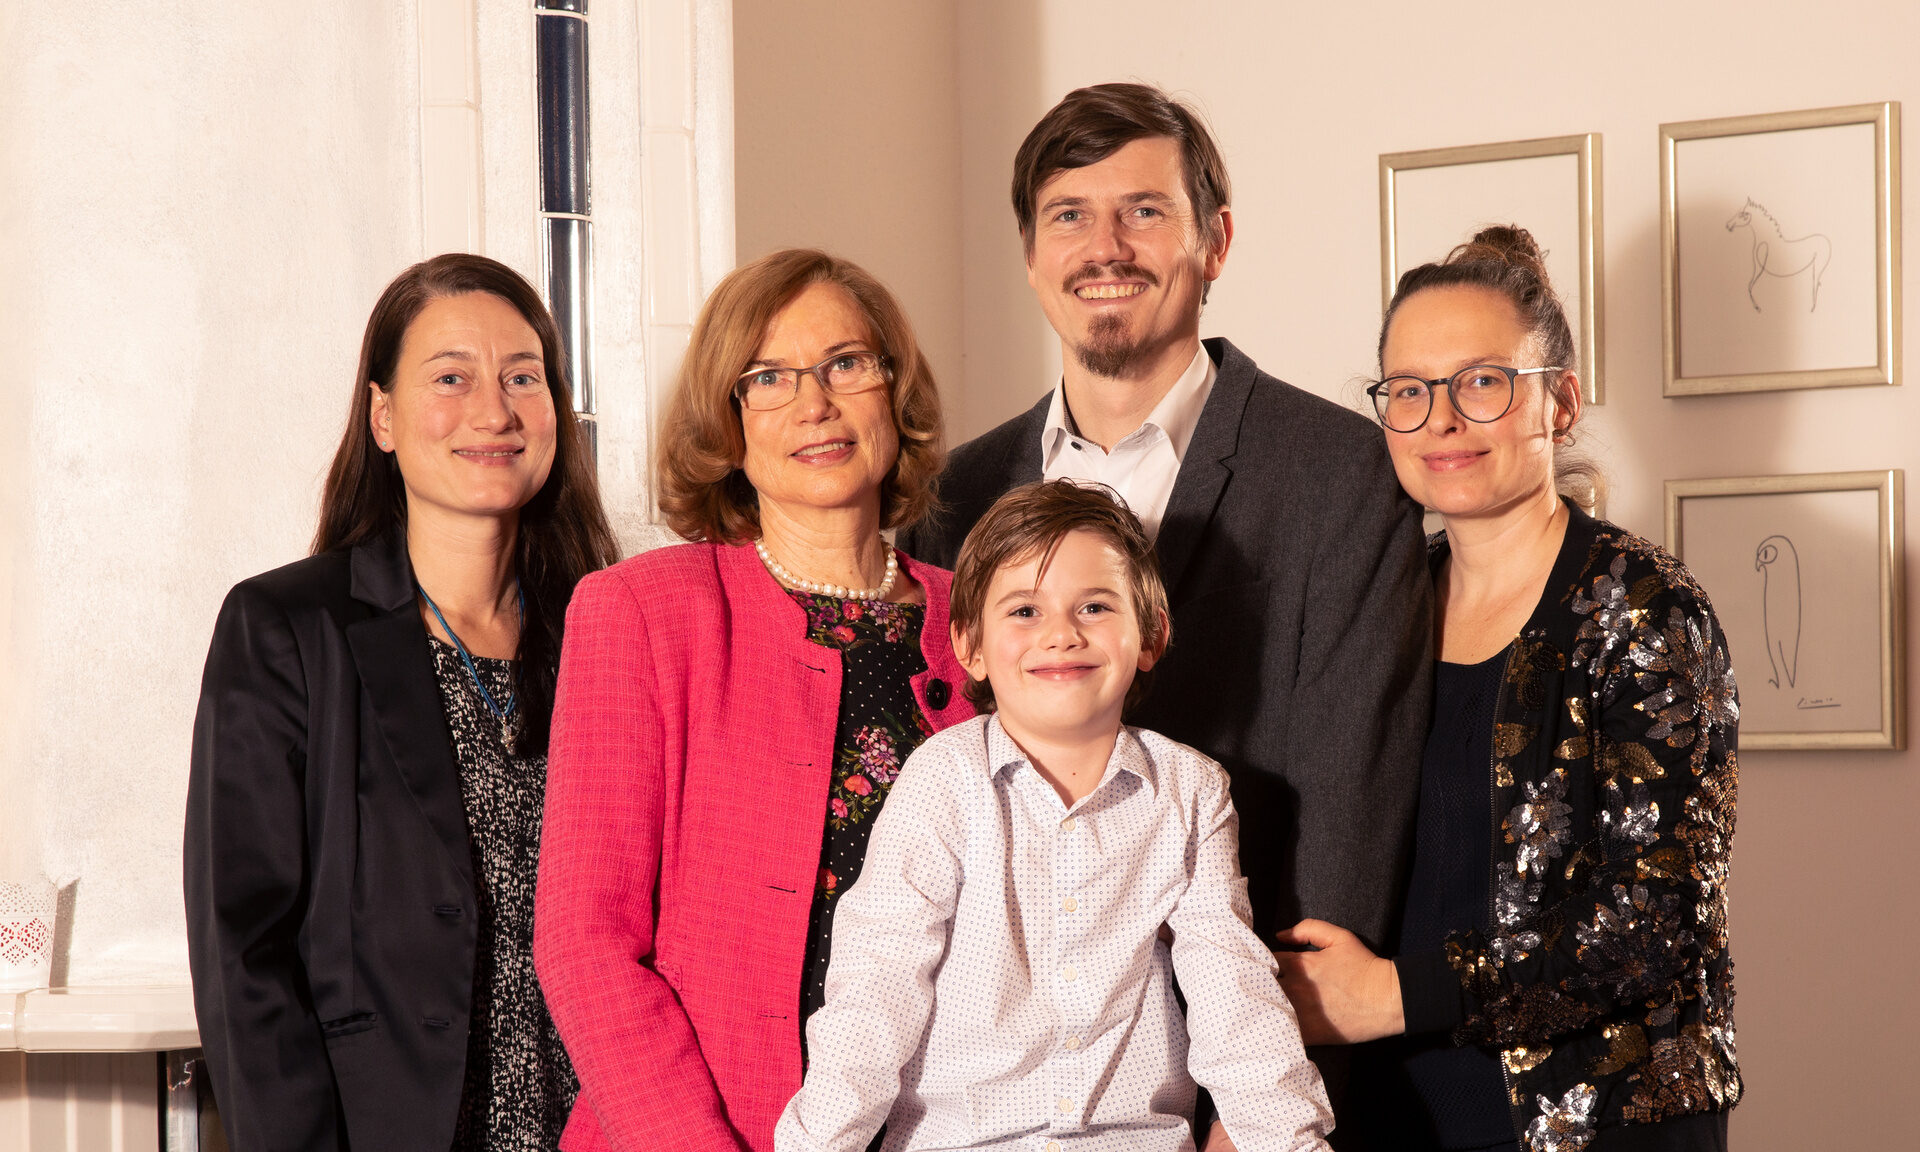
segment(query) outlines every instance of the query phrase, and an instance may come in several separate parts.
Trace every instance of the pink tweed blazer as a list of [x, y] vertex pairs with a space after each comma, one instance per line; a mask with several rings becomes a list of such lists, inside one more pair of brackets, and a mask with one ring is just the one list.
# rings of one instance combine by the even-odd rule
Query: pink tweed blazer
[[[583, 580], [570, 605], [554, 716], [536, 902], [535, 959], [542, 988], [583, 1088], [561, 1144], [566, 1150], [772, 1149], [774, 1122], [802, 1081], [799, 1008], [803, 958], [822, 844], [842, 674], [838, 653], [807, 641], [805, 613], [764, 570], [752, 547], [688, 544], [648, 552]], [[912, 681], [916, 699], [936, 730], [971, 717], [947, 625], [950, 573], [901, 558], [927, 596], [922, 648], [929, 669]]]

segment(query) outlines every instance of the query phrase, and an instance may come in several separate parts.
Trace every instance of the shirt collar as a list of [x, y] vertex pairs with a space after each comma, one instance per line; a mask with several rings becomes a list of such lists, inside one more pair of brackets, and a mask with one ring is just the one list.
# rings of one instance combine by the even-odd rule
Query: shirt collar
[[[1142, 423], [1141, 428], [1155, 427], [1167, 437], [1177, 459], [1182, 461], [1217, 376], [1217, 368], [1202, 343], [1185, 371]], [[1053, 388], [1042, 432], [1043, 463], [1051, 460], [1074, 429], [1070, 428], [1063, 383]]]
[[1177, 459], [1183, 460], [1217, 375], [1217, 369], [1203, 344], [1184, 373], [1149, 415], [1145, 423], [1159, 427], [1171, 443]]
[[[1137, 776], [1151, 793], [1156, 783], [1155, 771], [1143, 745], [1131, 727], [1122, 725], [1100, 787], [1110, 778], [1116, 769]], [[1011, 768], [1030, 764], [1025, 754], [1006, 732], [996, 714], [989, 714], [986, 724], [987, 771], [990, 777], [997, 777]]]
[[1041, 432], [1043, 472], [1061, 450], [1070, 431], [1068, 425], [1063, 386], [1057, 384], [1050, 394], [1050, 400], [1045, 421]]

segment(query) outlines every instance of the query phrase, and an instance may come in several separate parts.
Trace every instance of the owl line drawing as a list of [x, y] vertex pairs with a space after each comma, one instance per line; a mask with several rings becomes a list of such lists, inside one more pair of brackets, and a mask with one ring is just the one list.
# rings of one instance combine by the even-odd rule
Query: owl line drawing
[[1775, 534], [1762, 539], [1755, 552], [1754, 568], [1762, 577], [1762, 623], [1772, 675], [1767, 682], [1778, 688], [1795, 687], [1802, 620], [1801, 575], [1797, 549], [1787, 536]]

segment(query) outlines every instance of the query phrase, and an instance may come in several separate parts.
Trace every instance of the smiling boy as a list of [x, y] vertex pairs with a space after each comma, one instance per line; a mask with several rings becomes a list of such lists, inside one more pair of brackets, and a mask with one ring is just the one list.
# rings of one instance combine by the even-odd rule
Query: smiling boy
[[[988, 714], [930, 738], [904, 766], [875, 829], [859, 882], [841, 898], [824, 1006], [808, 1022], [809, 1073], [775, 1130], [780, 1152], [860, 1151], [885, 1123], [884, 1150], [1017, 1147], [1042, 1152], [1190, 1150], [1195, 1081], [1211, 1090], [1230, 1139], [1244, 1151], [1320, 1149], [1333, 1120], [1318, 1073], [1305, 1058], [1293, 1013], [1274, 979], [1274, 960], [1251, 930], [1245, 883], [1237, 867], [1237, 822], [1221, 767], [1189, 748], [1121, 721], [1170, 639], [1166, 598], [1145, 532], [1107, 490], [1060, 481], [1028, 485], [1004, 495], [979, 522], [961, 552], [951, 597], [954, 649], [972, 677], [966, 691]], [[1188, 1006], [1184, 1020], [1173, 989], [1176, 975]]]

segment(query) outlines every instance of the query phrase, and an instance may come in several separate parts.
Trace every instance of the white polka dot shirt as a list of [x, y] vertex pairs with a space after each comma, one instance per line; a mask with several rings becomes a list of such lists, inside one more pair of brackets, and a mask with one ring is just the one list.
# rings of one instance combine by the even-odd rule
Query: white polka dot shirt
[[[836, 918], [824, 1005], [806, 1025], [811, 1067], [775, 1129], [778, 1152], [861, 1152], [884, 1121], [886, 1150], [1013, 1148], [1044, 1152], [1175, 1152], [1192, 1147], [1188, 1122], [1198, 1081], [1212, 1092], [1227, 1130], [1241, 1152], [1322, 1149], [1333, 1119], [1319, 1075], [1304, 1055], [1293, 1011], [1276, 983], [1274, 961], [1251, 929], [1246, 887], [1237, 864], [1237, 821], [1224, 772], [1202, 754], [1150, 731], [1123, 728], [1099, 785], [1069, 809], [991, 715], [959, 724], [927, 740], [904, 765], [874, 829], [860, 879], [843, 897]], [[1189, 1006], [1184, 1019], [1174, 996], [1175, 975]]]

